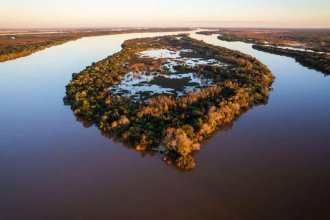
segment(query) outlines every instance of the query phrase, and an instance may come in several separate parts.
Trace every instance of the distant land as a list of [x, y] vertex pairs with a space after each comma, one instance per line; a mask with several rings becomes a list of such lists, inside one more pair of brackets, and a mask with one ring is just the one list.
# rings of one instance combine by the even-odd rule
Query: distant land
[[229, 29], [223, 28], [218, 30], [202, 31], [198, 32], [199, 34], [208, 35], [216, 34], [218, 39], [230, 42], [240, 41], [243, 42], [253, 44], [253, 48], [261, 51], [294, 58], [300, 64], [307, 67], [321, 72], [327, 75], [330, 74], [330, 29], [265, 29], [233, 28]]
[[26, 56], [49, 47], [61, 44], [84, 37], [119, 34], [135, 33], [156, 32], [189, 31], [193, 29], [189, 28], [131, 28], [127, 29], [121, 28], [110, 28], [112, 29], [101, 28], [95, 29], [81, 28], [75, 29], [77, 28], [66, 28], [62, 29], [0, 29], [0, 62], [2, 62]]
[[[217, 34], [220, 40], [231, 41], [240, 41], [253, 44], [255, 49], [284, 56], [292, 57], [299, 63], [309, 68], [317, 70], [325, 74], [330, 74], [330, 29], [286, 28], [220, 28], [212, 27], [197, 33], [207, 35]], [[22, 28], [18, 29], [12, 28], [4, 29], [0, 29], [0, 62], [2, 62], [26, 56], [49, 47], [61, 44], [84, 37], [119, 34], [134, 33], [159, 32], [188, 31], [194, 30], [194, 28], [183, 27], [179, 28], [170, 27], [166, 28], [157, 27], [151, 28], [124, 28], [29, 28]]]

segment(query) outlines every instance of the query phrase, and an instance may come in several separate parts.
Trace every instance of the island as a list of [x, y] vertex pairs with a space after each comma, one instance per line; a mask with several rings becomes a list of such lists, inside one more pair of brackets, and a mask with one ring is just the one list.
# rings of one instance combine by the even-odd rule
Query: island
[[11, 60], [18, 58], [23, 57], [50, 47], [58, 45], [85, 37], [108, 35], [121, 34], [136, 33], [159, 32], [189, 31], [193, 30], [189, 28], [132, 28], [120, 29], [116, 28], [98, 29], [86, 28], [84, 29], [56, 29], [44, 30], [40, 29], [22, 30], [10, 30], [0, 31], [0, 62]]
[[89, 66], [79, 73], [73, 73], [72, 79], [66, 88], [65, 104], [70, 105], [77, 118], [94, 123], [104, 134], [111, 138], [115, 138], [133, 147], [138, 151], [157, 151], [163, 155], [163, 160], [183, 170], [193, 169], [196, 165], [193, 154], [200, 149], [202, 142], [212, 136], [216, 131], [229, 125], [240, 115], [255, 105], [266, 104], [274, 77], [269, 69], [254, 57], [222, 47], [216, 46], [190, 38], [187, 34], [176, 35], [128, 40], [123, 43], [121, 51]]
[[239, 29], [228, 28], [226, 29], [218, 29], [198, 32], [198, 34], [208, 35], [217, 34], [218, 39], [231, 42], [235, 41], [239, 41], [253, 44], [253, 48], [261, 51], [270, 53], [294, 58], [299, 63], [304, 66], [321, 72], [326, 75], [330, 74], [330, 29]]

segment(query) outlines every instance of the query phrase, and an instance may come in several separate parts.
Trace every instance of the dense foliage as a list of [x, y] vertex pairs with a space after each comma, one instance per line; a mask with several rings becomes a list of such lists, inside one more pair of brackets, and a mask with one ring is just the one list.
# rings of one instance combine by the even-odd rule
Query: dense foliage
[[[218, 129], [230, 123], [245, 110], [256, 104], [267, 102], [270, 85], [274, 78], [267, 67], [251, 56], [224, 48], [215, 46], [182, 35], [180, 36], [170, 36], [129, 40], [124, 42], [121, 51], [89, 66], [78, 74], [73, 74], [73, 78], [66, 88], [65, 103], [70, 104], [75, 116], [95, 123], [103, 132], [127, 142], [140, 151], [158, 150], [164, 153], [164, 160], [172, 162], [177, 166], [184, 169], [192, 169], [195, 165], [192, 153], [200, 149], [200, 143]], [[129, 98], [111, 94], [109, 87], [119, 83], [125, 74], [132, 71], [161, 71], [171, 74], [168, 70], [161, 68], [161, 59], [140, 58], [137, 53], [151, 48], [191, 49], [200, 56], [217, 59], [228, 64], [228, 68], [204, 65], [191, 68], [184, 66], [177, 67], [182, 71], [192, 71], [212, 77], [215, 83], [211, 86], [203, 88], [196, 92], [192, 92], [185, 96], [177, 97], [166, 95], [151, 96], [147, 102], [134, 101]]]

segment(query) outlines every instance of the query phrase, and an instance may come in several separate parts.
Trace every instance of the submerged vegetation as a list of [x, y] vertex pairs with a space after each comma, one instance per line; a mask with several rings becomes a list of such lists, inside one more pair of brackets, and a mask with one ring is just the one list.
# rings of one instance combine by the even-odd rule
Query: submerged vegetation
[[[207, 44], [184, 35], [176, 35], [151, 38], [146, 38], [124, 41], [121, 51], [87, 67], [79, 73], [74, 73], [71, 81], [66, 88], [65, 103], [70, 105], [74, 113], [78, 118], [90, 121], [96, 124], [103, 133], [129, 143], [139, 151], [158, 151], [164, 153], [164, 161], [170, 162], [183, 169], [191, 169], [195, 167], [193, 153], [200, 149], [200, 143], [218, 129], [229, 124], [244, 111], [255, 105], [267, 102], [270, 88], [274, 78], [266, 66], [251, 56], [232, 50]], [[184, 93], [164, 93], [163, 90], [146, 95], [143, 91], [135, 92], [138, 96], [133, 97], [131, 91], [132, 87], [126, 90], [122, 88], [121, 93], [112, 89], [122, 85], [128, 78], [135, 80], [127, 75], [133, 75], [138, 79], [147, 76], [161, 77], [158, 81], [170, 78], [179, 79], [187, 74], [193, 74], [212, 83], [204, 84], [194, 84], [193, 90], [188, 90]], [[152, 56], [157, 50], [170, 51], [168, 55]], [[165, 89], [168, 83], [164, 82], [156, 84]], [[154, 81], [148, 81], [150, 87]], [[135, 86], [141, 86], [140, 80]], [[184, 84], [180, 87], [190, 87]], [[193, 59], [196, 64], [191, 64]]]

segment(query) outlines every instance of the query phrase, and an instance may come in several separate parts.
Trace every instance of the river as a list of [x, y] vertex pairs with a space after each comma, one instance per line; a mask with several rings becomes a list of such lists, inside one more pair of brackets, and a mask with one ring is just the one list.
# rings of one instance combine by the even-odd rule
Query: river
[[7, 220], [49, 220], [68, 219], [72, 220], [169, 219], [268, 219], [328, 219], [330, 212], [328, 207], [330, 195], [330, 77], [324, 77], [323, 74], [303, 67], [290, 58], [269, 54], [252, 49], [250, 44], [238, 42], [226, 42], [218, 40], [215, 35], [209, 36], [197, 35], [192, 32], [191, 36], [209, 43], [235, 49], [254, 56], [267, 65], [276, 77], [268, 104], [255, 107], [236, 120], [231, 128], [217, 133], [209, 140], [202, 145], [202, 150], [195, 155], [197, 168], [190, 172], [182, 172], [161, 162], [161, 155], [140, 153], [102, 136], [96, 127], [78, 122], [69, 107], [63, 105], [62, 99], [65, 93], [65, 85], [70, 81], [72, 72], [78, 72], [88, 65], [120, 50], [120, 45], [124, 40], [137, 37], [156, 36], [170, 33], [126, 34], [84, 38], [44, 50], [28, 56], [0, 64], [0, 220]]

